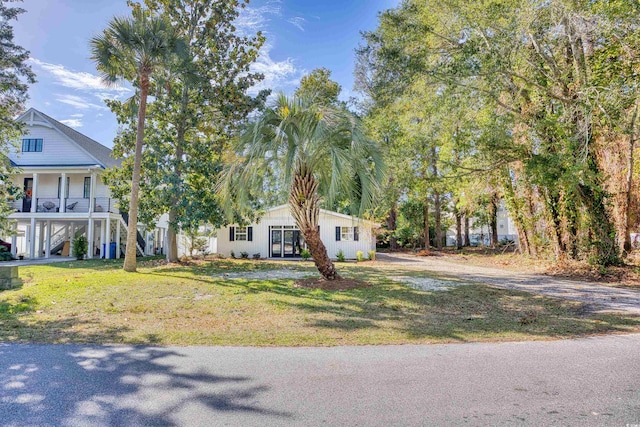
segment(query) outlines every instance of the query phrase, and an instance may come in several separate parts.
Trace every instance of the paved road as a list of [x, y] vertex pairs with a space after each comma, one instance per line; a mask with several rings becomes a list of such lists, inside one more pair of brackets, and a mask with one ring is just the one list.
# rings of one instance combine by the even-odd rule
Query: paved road
[[411, 270], [420, 270], [448, 276], [454, 276], [464, 280], [489, 284], [501, 288], [518, 290], [587, 303], [593, 311], [622, 311], [640, 316], [640, 291], [627, 289], [616, 288], [596, 283], [570, 280], [539, 274], [475, 266], [447, 261], [445, 257], [422, 257], [406, 254], [378, 254], [376, 263], [378, 267], [395, 269], [404, 268]]
[[317, 426], [532, 425], [628, 426], [640, 424], [640, 334], [566, 341], [484, 344], [314, 348], [165, 348], [76, 345], [30, 345], [0, 344], [0, 423], [4, 426], [136, 426], [140, 425], [215, 426]]

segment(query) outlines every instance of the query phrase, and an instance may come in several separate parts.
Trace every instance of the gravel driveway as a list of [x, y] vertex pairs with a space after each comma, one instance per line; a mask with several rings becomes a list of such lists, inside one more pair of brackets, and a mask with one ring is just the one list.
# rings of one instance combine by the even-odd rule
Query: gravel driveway
[[[397, 271], [399, 266], [407, 270], [428, 272], [440, 276], [446, 276], [455, 277], [466, 281], [484, 283], [500, 288], [518, 290], [526, 292], [587, 303], [590, 309], [597, 312], [610, 311], [620, 311], [640, 315], [640, 291], [616, 288], [596, 283], [570, 280], [547, 276], [540, 274], [521, 272], [454, 263], [446, 260], [441, 257], [420, 257], [407, 254], [397, 254], [377, 254], [376, 267]], [[438, 277], [437, 279], [446, 279], [446, 277]]]

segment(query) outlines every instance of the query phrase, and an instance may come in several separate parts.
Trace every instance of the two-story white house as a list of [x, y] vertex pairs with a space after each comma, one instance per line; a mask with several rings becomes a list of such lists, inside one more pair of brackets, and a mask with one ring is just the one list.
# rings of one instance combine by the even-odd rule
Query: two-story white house
[[[118, 258], [123, 253], [127, 230], [127, 215], [119, 211], [115, 202], [110, 196], [109, 188], [102, 182], [101, 175], [106, 168], [118, 165], [119, 161], [111, 157], [111, 150], [90, 138], [37, 110], [31, 108], [17, 119], [26, 124], [26, 132], [21, 141], [17, 151], [9, 153], [9, 160], [21, 172], [14, 177], [14, 184], [24, 189], [24, 197], [14, 203], [15, 212], [9, 218], [16, 220], [17, 226], [14, 235], [4, 239], [11, 241], [13, 255], [24, 254], [26, 258], [48, 258], [56, 254], [67, 256], [72, 253], [73, 236], [84, 234], [89, 242], [89, 257]], [[155, 230], [143, 230], [140, 226], [137, 238], [137, 249], [139, 253], [148, 255], [164, 251], [167, 223], [163, 222]]]

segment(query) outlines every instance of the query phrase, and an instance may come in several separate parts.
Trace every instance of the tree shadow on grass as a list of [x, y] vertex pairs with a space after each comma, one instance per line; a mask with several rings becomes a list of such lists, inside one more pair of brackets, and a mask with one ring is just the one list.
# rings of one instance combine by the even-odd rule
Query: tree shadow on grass
[[165, 426], [199, 424], [217, 425], [229, 422], [227, 415], [245, 415], [263, 417], [266, 424], [275, 420], [290, 418], [290, 414], [263, 407], [255, 402], [269, 389], [246, 376], [223, 375], [216, 373], [215, 361], [197, 359], [197, 363], [191, 364], [180, 351], [162, 348], [68, 345], [16, 345], [0, 344], [0, 388], [2, 392], [0, 415], [3, 425], [144, 425]]

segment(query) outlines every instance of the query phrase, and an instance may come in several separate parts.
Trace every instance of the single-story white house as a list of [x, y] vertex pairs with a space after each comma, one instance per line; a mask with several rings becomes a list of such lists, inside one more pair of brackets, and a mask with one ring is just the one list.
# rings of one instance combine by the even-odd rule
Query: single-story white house
[[[250, 258], [259, 253], [261, 258], [293, 258], [300, 257], [302, 251], [306, 246], [300, 231], [297, 227], [288, 205], [284, 205], [268, 209], [258, 222], [246, 226], [232, 225], [217, 229], [217, 252], [228, 257], [233, 251], [237, 258], [245, 251]], [[357, 251], [362, 251], [366, 258], [370, 250], [376, 251], [376, 235], [375, 230], [379, 225], [370, 221], [339, 213], [320, 209], [319, 226], [321, 239], [326, 246], [329, 257], [335, 259], [340, 249], [347, 259], [355, 259]]]

